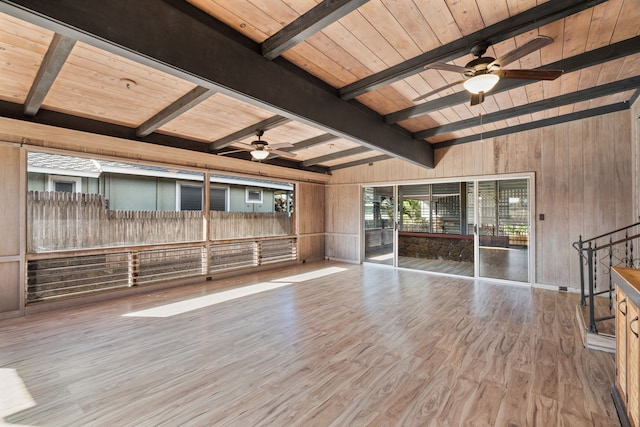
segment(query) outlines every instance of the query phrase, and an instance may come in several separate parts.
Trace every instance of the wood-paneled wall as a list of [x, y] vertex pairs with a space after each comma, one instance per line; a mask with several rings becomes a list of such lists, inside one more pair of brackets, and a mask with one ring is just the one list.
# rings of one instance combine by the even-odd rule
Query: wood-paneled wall
[[[360, 201], [352, 187], [367, 183], [382, 183], [505, 174], [510, 173], [534, 172], [536, 177], [535, 199], [536, 265], [534, 283], [558, 286], [579, 287], [579, 268], [577, 254], [570, 244], [580, 237], [587, 238], [634, 223], [633, 186], [635, 164], [632, 158], [631, 111], [622, 111], [596, 117], [436, 150], [436, 167], [430, 170], [417, 167], [396, 159], [335, 171], [327, 189], [333, 201], [327, 204], [327, 218], [338, 214], [332, 211], [339, 208], [341, 214], [347, 216], [342, 222], [349, 229], [341, 228], [340, 233], [327, 229], [327, 242], [344, 246], [348, 239], [335, 238], [341, 234], [356, 235], [359, 231], [359, 209], [341, 209], [352, 200]], [[327, 247], [327, 254], [336, 251], [349, 252], [349, 248]], [[359, 252], [358, 241], [350, 252]], [[545, 214], [545, 221], [539, 221], [539, 214]]]
[[633, 141], [632, 146], [633, 170], [634, 179], [633, 182], [634, 187], [633, 190], [633, 201], [634, 213], [633, 218], [637, 220], [640, 219], [640, 96], [631, 107], [631, 136]]
[[326, 243], [325, 256], [331, 259], [355, 262], [360, 262], [361, 232], [361, 189], [359, 185], [347, 184], [348, 185], [326, 186], [326, 193]]
[[300, 260], [322, 259], [325, 254], [325, 237], [324, 233], [325, 221], [325, 194], [323, 185], [308, 183], [298, 183], [296, 190], [296, 208], [295, 212], [297, 225], [296, 229], [298, 236], [298, 254]]
[[24, 269], [23, 258], [24, 247], [20, 237], [24, 230], [24, 179], [21, 179], [21, 160], [23, 155], [19, 147], [0, 144], [0, 194], [2, 202], [0, 202], [0, 259], [0, 319], [17, 316], [22, 312], [24, 305], [24, 289], [22, 272]]

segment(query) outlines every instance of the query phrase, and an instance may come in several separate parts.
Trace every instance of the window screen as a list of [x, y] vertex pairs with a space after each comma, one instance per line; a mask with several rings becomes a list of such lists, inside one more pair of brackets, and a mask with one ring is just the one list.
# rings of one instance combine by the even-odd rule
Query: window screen
[[54, 191], [59, 192], [73, 192], [75, 191], [73, 182], [69, 182], [58, 181], [54, 182]]
[[226, 188], [210, 188], [210, 210], [215, 211], [226, 211]]
[[202, 210], [202, 187], [188, 186], [180, 185], [180, 209], [184, 211], [189, 210]]

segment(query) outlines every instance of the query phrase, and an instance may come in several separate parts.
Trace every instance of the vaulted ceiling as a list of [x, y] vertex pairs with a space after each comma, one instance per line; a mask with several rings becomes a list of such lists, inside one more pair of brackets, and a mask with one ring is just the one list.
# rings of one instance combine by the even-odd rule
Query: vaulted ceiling
[[[59, 0], [0, 0], [0, 116], [250, 160], [246, 149], [260, 129], [271, 147], [283, 147], [264, 161], [288, 167], [322, 172], [395, 157], [426, 167], [433, 167], [433, 149], [625, 109], [638, 97], [640, 85], [640, 6], [637, 0], [263, 0]], [[501, 79], [480, 104], [471, 105], [458, 70], [474, 58], [469, 50], [480, 42], [488, 44], [486, 55], [497, 59], [540, 36], [550, 36], [554, 41], [509, 63], [504, 69], [564, 70], [559, 78], [549, 81]], [[449, 67], [432, 68], [433, 63], [448, 63]], [[431, 94], [423, 100], [413, 101], [424, 94]]]

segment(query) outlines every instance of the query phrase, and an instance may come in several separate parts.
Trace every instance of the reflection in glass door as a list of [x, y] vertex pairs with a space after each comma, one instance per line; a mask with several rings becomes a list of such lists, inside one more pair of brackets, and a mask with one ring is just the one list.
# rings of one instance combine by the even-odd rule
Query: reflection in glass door
[[519, 179], [482, 181], [478, 182], [478, 276], [524, 282], [529, 282], [529, 179]]
[[364, 261], [389, 265], [394, 265], [394, 258], [395, 254], [394, 247], [394, 206], [394, 186], [388, 186], [386, 187], [364, 187], [363, 192], [364, 238]]

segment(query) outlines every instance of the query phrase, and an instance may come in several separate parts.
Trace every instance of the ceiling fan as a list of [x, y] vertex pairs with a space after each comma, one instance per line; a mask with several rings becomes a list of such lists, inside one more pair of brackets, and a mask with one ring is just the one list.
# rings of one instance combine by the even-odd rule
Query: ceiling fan
[[244, 147], [242, 149], [226, 151], [218, 153], [220, 155], [225, 155], [238, 152], [246, 151], [250, 152], [253, 160], [263, 161], [271, 154], [276, 154], [280, 156], [291, 157], [296, 157], [296, 154], [291, 152], [281, 151], [280, 148], [289, 148], [294, 146], [290, 143], [284, 143], [270, 144], [260, 138], [264, 135], [264, 130], [257, 130], [256, 132], [257, 140], [252, 141], [250, 145], [242, 143], [235, 144]]
[[546, 36], [539, 36], [497, 59], [490, 57], [483, 57], [490, 44], [484, 42], [480, 42], [474, 45], [470, 52], [476, 58], [462, 67], [450, 64], [437, 62], [426, 65], [425, 69], [432, 69], [462, 73], [466, 78], [447, 85], [413, 99], [414, 102], [422, 100], [438, 92], [462, 83], [466, 90], [471, 93], [471, 106], [484, 102], [484, 95], [494, 87], [500, 79], [549, 80], [554, 80], [562, 74], [563, 70], [540, 70], [524, 69], [504, 70], [503, 67], [553, 42], [553, 38]]

